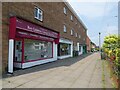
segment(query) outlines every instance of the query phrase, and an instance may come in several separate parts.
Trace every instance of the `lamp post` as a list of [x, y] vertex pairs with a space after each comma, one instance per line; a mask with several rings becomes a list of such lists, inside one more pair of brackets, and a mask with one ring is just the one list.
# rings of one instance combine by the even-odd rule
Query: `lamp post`
[[101, 44], [100, 37], [101, 33], [99, 31], [99, 52], [101, 52]]

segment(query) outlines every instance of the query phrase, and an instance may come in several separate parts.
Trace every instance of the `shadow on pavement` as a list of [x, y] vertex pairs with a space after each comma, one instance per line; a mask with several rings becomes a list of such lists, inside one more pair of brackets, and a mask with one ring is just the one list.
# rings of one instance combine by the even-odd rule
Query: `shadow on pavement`
[[16, 69], [12, 75], [8, 75], [7, 73], [3, 74], [3, 78], [12, 77], [13, 76], [17, 76], [21, 75], [35, 72], [49, 69], [58, 67], [63, 66], [69, 66], [81, 60], [82, 60], [88, 56], [94, 53], [89, 53], [87, 54], [81, 55], [76, 57], [66, 58], [68, 59], [63, 59], [51, 62], [39, 65], [34, 66], [29, 68], [23, 69]]

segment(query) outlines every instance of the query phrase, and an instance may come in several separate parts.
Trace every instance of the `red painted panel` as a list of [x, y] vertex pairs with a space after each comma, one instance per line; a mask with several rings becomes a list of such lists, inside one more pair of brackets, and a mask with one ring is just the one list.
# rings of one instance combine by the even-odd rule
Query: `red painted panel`
[[54, 41], [54, 39], [52, 38], [39, 35], [31, 33], [19, 31], [17, 31], [16, 34], [17, 37], [20, 37], [33, 39], [38, 39], [48, 41]]
[[[17, 17], [11, 17], [10, 19], [9, 34], [9, 39], [14, 39], [17, 37], [15, 36], [20, 37], [21, 37], [33, 39], [41, 39], [39, 40], [43, 39], [42, 40], [50, 41], [54, 41], [56, 43], [54, 44], [59, 44], [59, 42], [60, 34], [57, 32], [52, 31], [46, 28], [44, 28], [40, 26], [24, 20], [16, 18]], [[20, 31], [19, 33], [16, 29], [19, 29]]]
[[54, 40], [55, 44], [59, 44], [60, 34], [59, 32], [58, 34], [58, 38]]
[[56, 32], [54, 32], [42, 27], [31, 23], [17, 18], [16, 23], [16, 28], [26, 31], [30, 32], [34, 32], [34, 33], [43, 35], [48, 36], [54, 38], [58, 38], [58, 33]]
[[11, 17], [10, 20], [9, 33], [9, 39], [15, 39], [16, 27], [16, 17]]

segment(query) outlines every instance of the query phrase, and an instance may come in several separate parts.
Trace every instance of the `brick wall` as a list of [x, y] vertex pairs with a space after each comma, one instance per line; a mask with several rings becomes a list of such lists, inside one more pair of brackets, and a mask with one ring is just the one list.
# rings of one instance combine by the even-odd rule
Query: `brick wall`
[[87, 50], [88, 52], [91, 51], [91, 42], [88, 36], [87, 35], [86, 42], [87, 46]]
[[[0, 13], [0, 52], [2, 52], [2, 22], [1, 24], [2, 20], [2, 14]], [[0, 53], [0, 75], [2, 72], [2, 53]], [[0, 12], [3, 12], [2, 11], [2, 3], [0, 1]], [[1, 75], [0, 77], [1, 79]]]

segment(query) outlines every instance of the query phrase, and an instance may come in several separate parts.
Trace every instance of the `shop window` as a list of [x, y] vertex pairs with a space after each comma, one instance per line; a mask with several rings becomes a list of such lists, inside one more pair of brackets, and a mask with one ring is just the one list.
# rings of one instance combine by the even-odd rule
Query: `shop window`
[[66, 26], [64, 24], [64, 32], [67, 32]]
[[39, 50], [43, 49], [44, 45], [45, 44], [38, 43], [34, 43], [34, 49]]
[[43, 11], [39, 8], [35, 7], [34, 15], [36, 19], [37, 19], [41, 21], [43, 21]]
[[33, 60], [37, 60], [47, 58], [51, 58], [52, 56], [52, 50], [53, 46], [52, 48], [52, 42], [43, 41], [35, 40], [25, 39], [24, 46], [24, 60], [26, 61]]
[[67, 14], [67, 10], [65, 6], [64, 9], [64, 14]]
[[70, 55], [71, 53], [71, 45], [69, 44], [64, 43], [60, 43], [59, 45], [58, 43], [58, 56]]
[[22, 41], [15, 41], [15, 57], [14, 61], [22, 61]]

